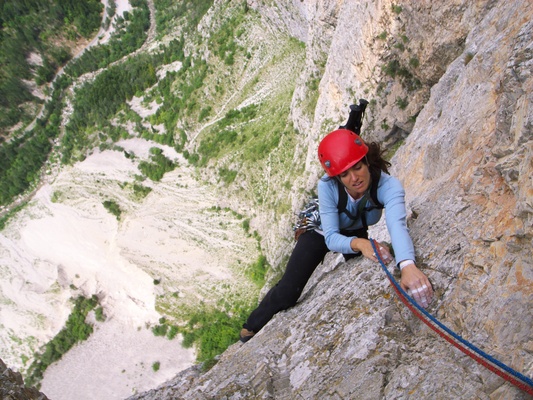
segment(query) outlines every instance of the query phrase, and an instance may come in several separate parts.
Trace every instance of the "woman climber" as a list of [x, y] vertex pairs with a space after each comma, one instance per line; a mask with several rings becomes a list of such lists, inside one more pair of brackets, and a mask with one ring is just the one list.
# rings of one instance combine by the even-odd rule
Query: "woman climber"
[[[318, 182], [318, 196], [320, 223], [319, 229], [309, 229], [299, 236], [282, 278], [266, 295], [255, 310], [249, 316], [240, 333], [240, 341], [245, 342], [252, 338], [277, 312], [287, 309], [295, 305], [311, 275], [324, 258], [328, 251], [343, 253], [346, 259], [361, 255], [375, 262], [378, 260], [368, 236], [368, 226], [378, 223], [382, 215], [382, 209], [386, 208], [386, 223], [391, 239], [397, 266], [401, 271], [401, 286], [404, 290], [409, 291], [417, 303], [426, 308], [433, 299], [433, 290], [428, 278], [415, 265], [415, 254], [413, 244], [406, 225], [405, 192], [399, 180], [389, 175], [388, 170], [390, 163], [383, 159], [380, 145], [375, 142], [367, 144], [355, 133], [347, 129], [338, 129], [325, 136], [318, 146], [318, 158], [326, 173]], [[386, 246], [378, 244], [380, 253], [385, 262], [390, 262], [393, 258]]]

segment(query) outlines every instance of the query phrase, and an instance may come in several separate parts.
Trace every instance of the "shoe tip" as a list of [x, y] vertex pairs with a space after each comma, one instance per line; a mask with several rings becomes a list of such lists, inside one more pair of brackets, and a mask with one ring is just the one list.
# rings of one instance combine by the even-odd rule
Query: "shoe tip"
[[242, 329], [239, 336], [241, 342], [244, 343], [245, 343], [251, 339], [255, 334], [253, 331], [250, 331], [246, 329]]

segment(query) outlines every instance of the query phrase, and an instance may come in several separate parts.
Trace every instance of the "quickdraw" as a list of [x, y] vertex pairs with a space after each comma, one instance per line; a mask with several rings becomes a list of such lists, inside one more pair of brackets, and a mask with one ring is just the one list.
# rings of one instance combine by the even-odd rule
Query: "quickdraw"
[[319, 203], [317, 198], [312, 198], [304, 207], [304, 209], [299, 212], [298, 217], [298, 221], [293, 227], [294, 235], [296, 241], [300, 235], [306, 231], [311, 229], [318, 230], [321, 224], [320, 220], [319, 207]]
[[533, 395], [533, 380], [518, 372], [481, 350], [445, 326], [420, 306], [404, 291], [387, 268], [383, 261], [377, 245], [373, 239], [369, 239], [376, 254], [382, 268], [385, 272], [400, 300], [424, 323], [447, 341], [488, 369], [530, 395]]

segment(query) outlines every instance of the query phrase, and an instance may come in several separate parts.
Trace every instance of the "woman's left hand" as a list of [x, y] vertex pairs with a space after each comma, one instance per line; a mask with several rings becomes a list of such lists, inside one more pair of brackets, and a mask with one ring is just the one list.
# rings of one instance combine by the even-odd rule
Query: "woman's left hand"
[[430, 304], [433, 298], [433, 288], [427, 276], [417, 268], [415, 264], [411, 264], [404, 267], [401, 272], [401, 279], [400, 284], [402, 288], [410, 294], [419, 305], [425, 308]]
[[[377, 256], [369, 239], [359, 238], [353, 238], [350, 244], [353, 251], [357, 252], [361, 252], [363, 256], [375, 262], [379, 261]], [[384, 263], [387, 264], [394, 259], [393, 258], [388, 247], [377, 242], [375, 242], [380, 256]]]
[[[378, 242], [375, 242], [379, 255], [384, 263], [386, 264], [390, 263], [393, 259], [393, 258], [387, 245], [382, 245], [382, 244]], [[379, 260], [376, 254], [373, 252], [371, 260], [378, 262]]]

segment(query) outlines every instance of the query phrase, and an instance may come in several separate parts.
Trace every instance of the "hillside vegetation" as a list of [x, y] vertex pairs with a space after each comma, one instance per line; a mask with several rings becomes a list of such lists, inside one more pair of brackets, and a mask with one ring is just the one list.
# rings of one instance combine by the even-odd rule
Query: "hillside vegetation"
[[[160, 45], [156, 51], [132, 56], [75, 84], [78, 77], [104, 67], [139, 46], [144, 34], [142, 29], [134, 30], [134, 26], [147, 27], [146, 5], [138, 1], [126, 29], [115, 34], [116, 39], [107, 44], [92, 48], [75, 61], [70, 62], [63, 75], [54, 84], [51, 98], [45, 106], [45, 112], [31, 131], [17, 136], [2, 146], [2, 165], [0, 179], [0, 204], [7, 205], [39, 180], [42, 167], [50, 154], [54, 140], [61, 139], [55, 151], [62, 163], [71, 163], [82, 159], [95, 147], [105, 148], [121, 138], [139, 136], [172, 146], [183, 152], [192, 164], [202, 167], [216, 164], [216, 177], [227, 186], [236, 180], [249, 182], [252, 189], [248, 198], [257, 204], [269, 203], [279, 214], [287, 212], [291, 205], [282, 196], [267, 200], [263, 179], [245, 166], [263, 169], [259, 165], [275, 162], [274, 171], [284, 171], [283, 183], [290, 187], [291, 175], [303, 170], [290, 162], [295, 143], [293, 138], [297, 133], [288, 121], [289, 106], [297, 78], [298, 64], [303, 61], [304, 46], [288, 36], [273, 49], [266, 38], [261, 42], [255, 40], [259, 16], [242, 3], [217, 11], [225, 17], [216, 20], [207, 39], [198, 34], [171, 40], [166, 46]], [[145, 104], [155, 101], [158, 105], [156, 113], [144, 118], [133, 111], [127, 104], [135, 96], [141, 96]], [[159, 35], [165, 35], [173, 12], [165, 2], [155, 2], [166, 11], [157, 15]], [[192, 1], [189, 6], [173, 10], [178, 16], [188, 12], [187, 24], [198, 21], [202, 15]], [[180, 62], [181, 68], [157, 76], [157, 71], [174, 62]], [[72, 97], [67, 90], [73, 83], [76, 88]], [[134, 39], [131, 46], [124, 46], [130, 36]], [[120, 42], [120, 52], [113, 47]], [[204, 13], [208, 6], [202, 1]], [[64, 133], [59, 127], [65, 124]], [[184, 50], [185, 41], [189, 49]]]
[[[156, 0], [156, 34], [161, 42], [150, 51], [135, 53], [145, 42], [150, 25], [148, 2], [132, 1], [133, 10], [116, 19], [114, 33], [108, 42], [92, 47], [68, 62], [60, 75], [51, 77], [48, 97], [35, 124], [28, 123], [1, 145], [0, 204], [5, 206], [1, 227], [21, 208], [15, 206], [32, 195], [39, 184], [53, 177], [57, 169], [83, 160], [96, 150], [112, 149], [120, 151], [139, 164], [138, 180], [133, 186], [140, 202], [152, 189], [143, 180], [160, 181], [165, 173], [175, 168], [175, 162], [167, 158], [158, 147], [151, 148], [151, 160], [142, 160], [115, 145], [120, 140], [138, 137], [171, 147], [182, 154], [196, 170], [198, 178], [220, 185], [221, 193], [254, 210], [246, 215], [220, 207], [212, 212], [222, 216], [230, 212], [250, 237], [255, 237], [259, 248], [259, 258], [239, 267], [255, 289], [254, 295], [247, 286], [243, 289], [238, 286], [216, 289], [210, 296], [221, 290], [226, 299], [217, 303], [210, 300], [199, 305], [176, 306], [176, 297], [169, 293], [159, 297], [157, 307], [163, 317], [153, 333], [174, 338], [178, 332], [184, 335], [184, 345], [198, 347], [198, 361], [211, 363], [214, 357], [234, 341], [235, 333], [257, 299], [257, 292], [265, 283], [268, 261], [261, 251], [261, 236], [250, 227], [250, 220], [263, 208], [277, 218], [286, 217], [291, 211], [292, 178], [304, 170], [304, 164], [293, 162], [298, 133], [289, 121], [290, 104], [303, 62], [305, 49], [303, 43], [287, 35], [280, 37], [265, 35], [259, 15], [243, 2], [225, 4], [214, 10], [216, 18], [204, 18], [214, 3], [190, 1], [172, 5]], [[36, 358], [31, 378], [38, 382], [49, 363], [48, 350], [58, 338], [54, 338]], [[129, 206], [119, 199], [103, 201], [102, 205], [120, 221]], [[140, 103], [141, 109], [156, 103], [155, 112], [142, 113], [134, 103]], [[54, 192], [53, 201], [65, 201], [66, 193]], [[202, 19], [213, 25], [198, 26]], [[283, 185], [277, 191], [271, 190], [279, 184]]]
[[35, 116], [43, 99], [35, 96], [32, 89], [50, 83], [54, 78], [57, 72], [72, 56], [72, 49], [80, 39], [89, 39], [96, 33], [102, 21], [101, 15], [103, 6], [99, 0], [75, 1], [22, 0], [3, 2], [0, 8], [1, 33], [0, 38], [0, 65], [2, 71], [0, 75], [0, 140], [9, 137], [8, 129], [29, 123]]
[[[294, 241], [290, 230], [295, 211], [309, 198], [321, 170], [316, 160], [316, 144], [323, 134], [345, 122], [349, 105], [361, 98], [369, 100], [363, 131], [364, 140], [381, 140], [393, 161], [393, 173], [405, 184], [409, 227], [417, 253], [417, 263], [429, 276], [437, 294], [430, 313], [507, 363], [531, 376], [531, 81], [531, 40], [533, 7], [527, 0], [512, 2], [476, 1], [448, 2], [390, 1], [375, 2], [224, 0], [132, 0], [132, 9], [113, 20], [114, 32], [109, 41], [91, 47], [77, 57], [27, 50], [17, 61], [30, 66], [14, 79], [1, 81], [15, 107], [1, 127], [4, 140], [0, 149], [0, 229], [19, 213], [31, 219], [36, 209], [23, 207], [44, 181], [55, 181], [50, 202], [72, 207], [81, 199], [91, 199], [75, 212], [93, 218], [96, 209], [109, 216], [114, 227], [102, 241], [124, 256], [143, 273], [132, 287], [146, 289], [160, 320], [149, 327], [154, 335], [171, 339], [181, 334], [187, 347], [193, 345], [204, 368], [212, 366], [220, 353], [237, 339], [238, 328], [261, 292], [275, 280]], [[208, 373], [192, 367], [157, 391], [140, 398], [242, 396], [322, 398], [332, 396], [348, 399], [363, 393], [371, 398], [436, 397], [523, 398], [517, 389], [504, 385], [499, 377], [464, 360], [395, 301], [374, 264], [367, 260], [344, 263], [335, 254], [316, 271], [298, 306], [276, 316], [248, 345], [234, 345]], [[58, 24], [54, 49], [83, 47], [88, 39], [71, 13]], [[34, 17], [40, 3], [23, 2], [18, 14], [11, 9], [2, 20], [2, 39], [13, 52], [14, 38], [34, 35], [23, 28], [17, 35], [13, 15]], [[81, 164], [90, 171], [101, 153], [116, 155], [116, 176], [75, 170]], [[203, 261], [210, 257], [229, 265], [213, 280], [203, 279], [210, 264], [194, 270], [185, 258]], [[201, 251], [177, 255], [170, 250], [183, 242], [194, 242]], [[35, 349], [35, 338], [12, 335], [18, 346]], [[58, 75], [30, 65], [45, 57]], [[137, 155], [126, 143], [149, 145], [149, 150]], [[370, 233], [387, 239], [384, 224]], [[105, 27], [114, 6], [104, 14], [97, 10]], [[184, 277], [180, 287], [170, 279], [178, 274]], [[41, 365], [46, 368], [51, 354], [44, 352]], [[60, 14], [41, 8], [47, 19]], [[84, 278], [69, 276], [64, 286]], [[52, 213], [50, 203], [37, 213]], [[61, 336], [43, 349], [65, 341]], [[22, 84], [35, 90], [16, 90]], [[14, 249], [14, 259], [24, 253]]]
[[[247, 232], [256, 238], [260, 252], [259, 260], [251, 260], [246, 275], [260, 287], [278, 273], [283, 258], [263, 255], [262, 248], [269, 241], [258, 233], [268, 231], [265, 226], [250, 226], [250, 220], [269, 220], [267, 225], [286, 231], [295, 204], [302, 204], [308, 195], [302, 185], [295, 191], [295, 182], [307, 178], [305, 152], [300, 146], [306, 137], [293, 125], [290, 113], [297, 85], [306, 88], [307, 94], [300, 104], [306, 120], [313, 118], [318, 97], [318, 85], [325, 66], [325, 55], [321, 56], [308, 82], [302, 81], [306, 48], [305, 43], [287, 34], [266, 29], [261, 15], [244, 1], [235, 2], [187, 1], [177, 3], [160, 0], [155, 1], [156, 42], [146, 43], [150, 22], [149, 2], [142, 0], [130, 1], [133, 10], [114, 19], [114, 31], [109, 41], [89, 48], [66, 64], [61, 74], [42, 81], [33, 73], [33, 77], [40, 86], [52, 81], [46, 89], [49, 95], [35, 124], [27, 118], [24, 127], [13, 133], [0, 149], [0, 205], [7, 206], [1, 221], [1, 227], [19, 208], [13, 206], [30, 197], [38, 185], [60, 167], [82, 161], [97, 149], [124, 150], [115, 144], [121, 140], [138, 137], [171, 147], [182, 154], [195, 169], [197, 178], [219, 186], [223, 206], [236, 212]], [[179, 330], [185, 337], [185, 344], [199, 343], [199, 361], [210, 361], [234, 340], [234, 333], [256, 299], [243, 300], [238, 295], [233, 304], [225, 302], [214, 308], [204, 306], [176, 309], [171, 295], [158, 299], [158, 309], [165, 316], [154, 333], [162, 335]], [[176, 165], [156, 147], [151, 150], [151, 160], [140, 161], [137, 181], [133, 186], [139, 193], [152, 190], [142, 182], [147, 178], [159, 182], [165, 173], [174, 169]], [[74, 16], [54, 25], [58, 36], [69, 30], [74, 41], [73, 29], [81, 31], [89, 37], [98, 27], [94, 22], [90, 33]], [[21, 10], [34, 19], [38, 10], [46, 15], [42, 22], [57, 19], [59, 11], [30, 4]], [[103, 206], [120, 220], [127, 206], [118, 199], [103, 201]], [[153, 112], [142, 112], [133, 105], [134, 101]], [[114, 15], [113, 5], [105, 15], [106, 20]], [[209, 326], [230, 327], [220, 328], [215, 336]], [[66, 57], [62, 63], [54, 64], [55, 71], [70, 59]], [[136, 51], [146, 44], [150, 51]], [[94, 7], [93, 15], [100, 15], [101, 10]], [[133, 160], [137, 156], [123, 152]], [[267, 272], [270, 262], [274, 268]]]

